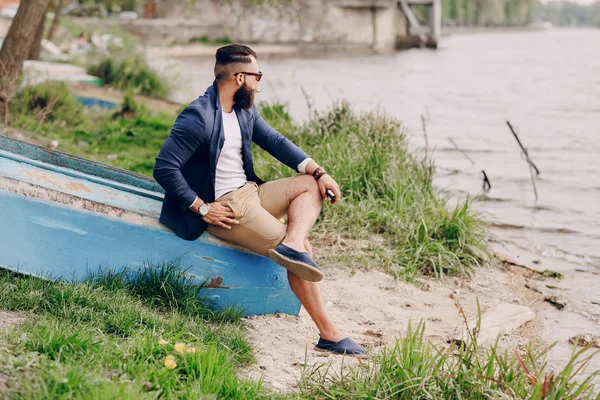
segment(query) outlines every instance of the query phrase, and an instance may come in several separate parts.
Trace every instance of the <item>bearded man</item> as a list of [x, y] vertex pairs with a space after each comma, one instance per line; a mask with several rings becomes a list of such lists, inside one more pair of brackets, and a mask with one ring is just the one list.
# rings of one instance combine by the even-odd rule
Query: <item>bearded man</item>
[[[165, 192], [160, 221], [182, 238], [188, 240], [197, 240], [205, 230], [221, 239], [244, 247], [258, 254], [269, 257], [288, 270], [288, 280], [291, 288], [315, 323], [321, 335], [315, 350], [363, 357], [367, 351], [339, 331], [326, 309], [319, 282], [324, 277], [321, 269], [313, 260], [311, 247], [307, 235], [319, 216], [322, 204], [329, 194], [334, 205], [341, 197], [339, 186], [329, 174], [303, 151], [264, 121], [254, 105], [254, 97], [263, 74], [259, 71], [256, 52], [246, 46], [233, 44], [217, 49], [214, 69], [215, 81], [203, 96], [196, 99], [180, 113], [156, 160], [154, 176]], [[293, 177], [264, 183], [254, 172], [251, 148], [252, 141], [281, 162], [301, 174]], [[288, 218], [287, 226], [279, 220], [287, 214]]]

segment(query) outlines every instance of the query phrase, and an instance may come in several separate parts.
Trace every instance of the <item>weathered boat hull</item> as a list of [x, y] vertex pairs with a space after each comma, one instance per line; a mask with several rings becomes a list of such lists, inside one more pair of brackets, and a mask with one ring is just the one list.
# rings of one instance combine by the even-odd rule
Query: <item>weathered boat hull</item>
[[0, 266], [14, 271], [44, 277], [80, 282], [99, 269], [119, 270], [140, 267], [144, 262], [157, 263], [176, 260], [199, 285], [208, 282], [205, 293], [215, 307], [237, 306], [243, 308], [245, 316], [280, 312], [297, 315], [301, 305], [289, 288], [286, 271], [269, 259], [232, 246], [206, 234], [196, 241], [182, 240], [158, 223], [162, 194], [156, 184], [148, 178], [0, 136]]

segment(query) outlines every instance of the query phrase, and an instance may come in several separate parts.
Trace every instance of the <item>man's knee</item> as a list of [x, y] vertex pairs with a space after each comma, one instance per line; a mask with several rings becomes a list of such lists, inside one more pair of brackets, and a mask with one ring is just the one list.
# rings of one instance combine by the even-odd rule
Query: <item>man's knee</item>
[[310, 175], [301, 175], [294, 178], [295, 179], [294, 183], [292, 187], [291, 194], [292, 200], [299, 196], [299, 195], [307, 192], [312, 194], [316, 198], [314, 199], [322, 200], [322, 198], [317, 181]]

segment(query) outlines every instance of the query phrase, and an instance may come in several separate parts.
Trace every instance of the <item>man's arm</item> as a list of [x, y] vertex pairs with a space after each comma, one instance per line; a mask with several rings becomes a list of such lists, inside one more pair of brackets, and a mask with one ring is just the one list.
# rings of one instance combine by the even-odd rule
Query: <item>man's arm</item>
[[307, 154], [280, 133], [273, 128], [263, 119], [254, 107], [253, 112], [255, 117], [252, 140], [271, 155], [281, 162], [294, 170], [299, 172], [299, 165], [305, 160], [309, 158]]
[[182, 170], [186, 163], [203, 143], [205, 136], [205, 127], [204, 120], [199, 112], [191, 107], [186, 107], [178, 117], [171, 131], [171, 133], [163, 145], [156, 160], [153, 175], [156, 180], [166, 191], [175, 196], [182, 208], [186, 209], [197, 203], [197, 194], [192, 190], [182, 174]]
[[[312, 175], [320, 166], [303, 151], [289, 140], [266, 123], [259, 114], [255, 107], [254, 109], [255, 119], [253, 135], [253, 141], [269, 153], [278, 160], [296, 171]], [[334, 204], [338, 202], [341, 197], [339, 186], [332, 177], [327, 174], [318, 179], [318, 185], [323, 199], [327, 198], [326, 190], [332, 190], [335, 196]]]

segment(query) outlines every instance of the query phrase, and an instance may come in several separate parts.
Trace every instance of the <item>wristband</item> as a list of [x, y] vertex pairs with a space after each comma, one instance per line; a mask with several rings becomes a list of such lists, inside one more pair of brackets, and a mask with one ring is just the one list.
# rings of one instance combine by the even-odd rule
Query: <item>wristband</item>
[[319, 167], [312, 174], [314, 178], [318, 181], [322, 176], [327, 174], [327, 173], [323, 167]]

